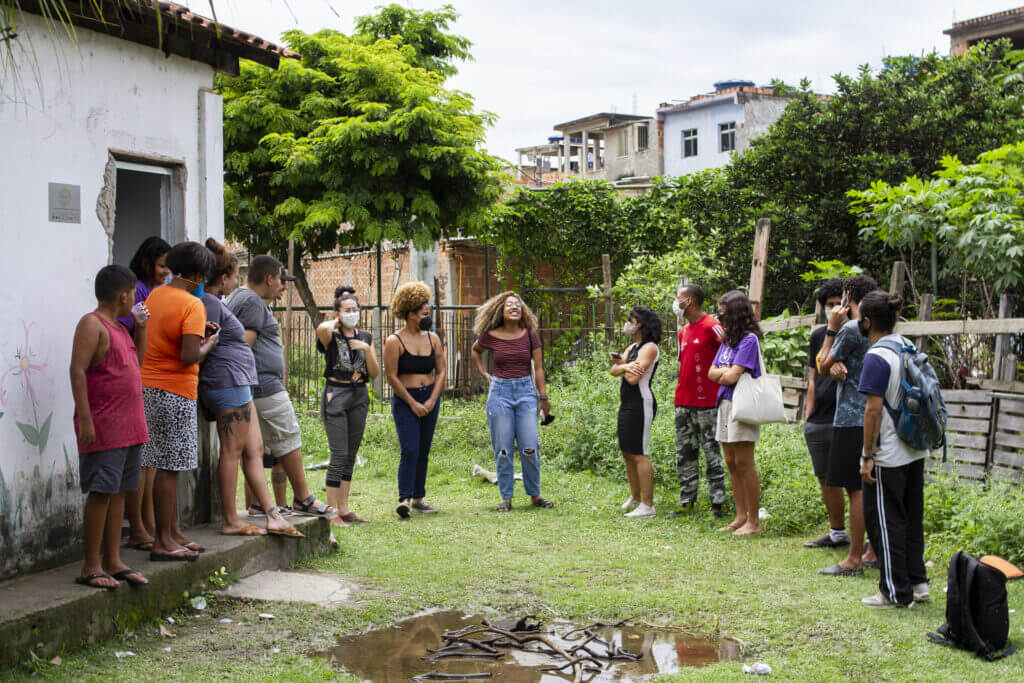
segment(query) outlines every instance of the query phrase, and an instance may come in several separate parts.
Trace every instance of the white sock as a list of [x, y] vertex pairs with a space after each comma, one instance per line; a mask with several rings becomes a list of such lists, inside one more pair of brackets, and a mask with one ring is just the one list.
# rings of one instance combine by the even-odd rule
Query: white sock
[[830, 539], [834, 542], [840, 542], [848, 539], [848, 535], [844, 527], [837, 529], [830, 529]]

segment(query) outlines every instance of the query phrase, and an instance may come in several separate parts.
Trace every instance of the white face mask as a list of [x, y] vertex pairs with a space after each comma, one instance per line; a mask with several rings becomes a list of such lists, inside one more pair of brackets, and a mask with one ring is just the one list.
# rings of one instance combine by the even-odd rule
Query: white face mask
[[348, 312], [341, 314], [341, 320], [344, 326], [351, 328], [355, 328], [360, 321], [360, 312]]
[[637, 333], [638, 327], [634, 323], [630, 322], [626, 322], [623, 328], [623, 332], [628, 336], [632, 337]]
[[683, 313], [683, 311], [678, 300], [674, 300], [672, 304], [672, 308], [673, 312], [676, 316], [681, 316]]
[[163, 284], [165, 285], [169, 285], [173, 281], [175, 277], [173, 273], [169, 272], [168, 273], [165, 278]]
[[824, 311], [826, 319], [827, 318], [829, 318], [835, 309], [834, 305], [829, 307], [825, 307]]

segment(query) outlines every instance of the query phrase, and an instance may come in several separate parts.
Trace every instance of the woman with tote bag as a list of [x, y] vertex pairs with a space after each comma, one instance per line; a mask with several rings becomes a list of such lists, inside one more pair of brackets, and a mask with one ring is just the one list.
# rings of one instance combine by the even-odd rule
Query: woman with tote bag
[[736, 518], [720, 531], [731, 531], [736, 537], [761, 533], [761, 527], [758, 515], [760, 504], [760, 486], [754, 459], [754, 449], [760, 434], [760, 425], [736, 420], [734, 413], [734, 392], [740, 379], [746, 374], [756, 381], [763, 373], [760, 350], [761, 331], [747, 295], [735, 289], [718, 299], [719, 320], [725, 331], [725, 337], [708, 373], [709, 379], [719, 384], [718, 397], [718, 425], [716, 437], [721, 444], [728, 469], [736, 508]]

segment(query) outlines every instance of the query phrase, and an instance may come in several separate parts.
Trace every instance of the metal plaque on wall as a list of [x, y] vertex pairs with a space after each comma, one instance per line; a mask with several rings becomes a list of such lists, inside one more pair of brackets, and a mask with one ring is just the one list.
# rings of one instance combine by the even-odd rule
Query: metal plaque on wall
[[80, 186], [54, 182], [48, 183], [49, 191], [49, 222], [81, 223]]

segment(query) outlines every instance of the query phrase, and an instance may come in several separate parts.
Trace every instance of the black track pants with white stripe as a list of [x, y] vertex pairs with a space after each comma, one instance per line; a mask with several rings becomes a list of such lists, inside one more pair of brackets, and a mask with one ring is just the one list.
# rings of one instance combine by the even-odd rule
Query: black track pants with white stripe
[[864, 515], [870, 541], [878, 556], [880, 569], [879, 590], [889, 599], [902, 604], [910, 604], [913, 600], [913, 585], [928, 582], [923, 554], [924, 548], [923, 519], [923, 483], [924, 459], [899, 467], [874, 466], [874, 474], [877, 484], [865, 484], [863, 491]]

